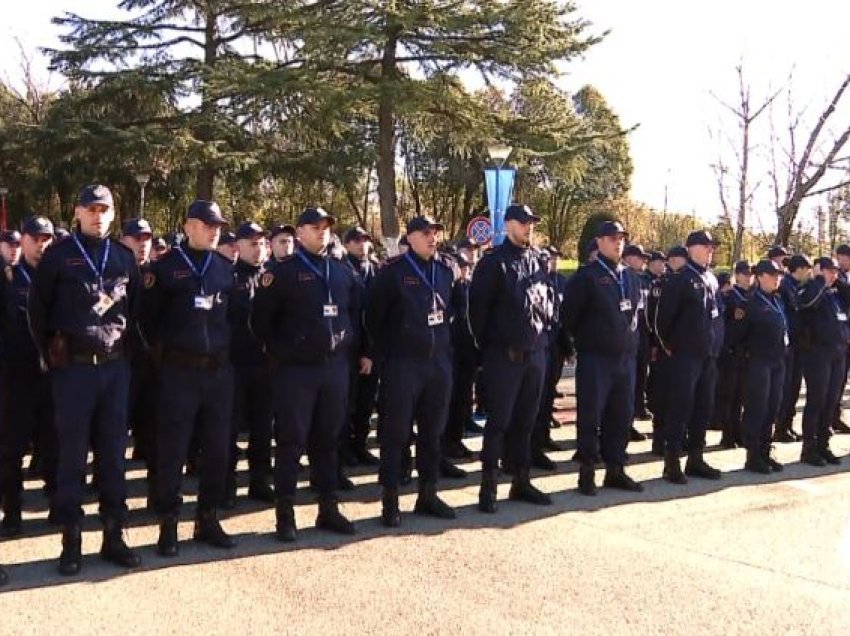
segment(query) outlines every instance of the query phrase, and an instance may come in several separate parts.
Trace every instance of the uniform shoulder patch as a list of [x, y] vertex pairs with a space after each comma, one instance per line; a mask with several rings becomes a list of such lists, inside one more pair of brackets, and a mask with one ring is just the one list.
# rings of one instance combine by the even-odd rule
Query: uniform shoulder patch
[[733, 315], [735, 320], [742, 320], [745, 316], [745, 311], [743, 308], [739, 307], [734, 310], [734, 314]]
[[7, 265], [6, 265], [4, 269], [5, 276], [7, 280], [10, 284], [13, 280], [14, 275], [11, 266]]
[[262, 274], [261, 278], [260, 283], [262, 287], [270, 287], [274, 280], [274, 273], [266, 271]]
[[156, 280], [156, 275], [151, 271], [145, 271], [143, 277], [143, 284], [145, 289], [150, 289], [155, 286]]

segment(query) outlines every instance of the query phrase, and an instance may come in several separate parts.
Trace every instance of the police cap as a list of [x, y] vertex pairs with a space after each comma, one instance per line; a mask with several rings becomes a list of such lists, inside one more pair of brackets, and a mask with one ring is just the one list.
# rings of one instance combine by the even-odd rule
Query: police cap
[[228, 222], [222, 215], [220, 207], [216, 202], [202, 199], [197, 199], [190, 204], [187, 211], [187, 219], [197, 219], [208, 225], [226, 225]]
[[783, 246], [779, 245], [775, 245], [768, 249], [767, 257], [770, 259], [781, 257], [789, 256], [790, 252]]
[[619, 236], [621, 235], [628, 239], [629, 234], [624, 227], [619, 221], [605, 221], [599, 227], [596, 236], [598, 237], [613, 236]]
[[358, 225], [351, 228], [345, 233], [343, 240], [344, 243], [348, 243], [352, 241], [359, 240], [372, 240], [371, 236], [365, 229]]
[[850, 256], [850, 245], [843, 244], [838, 246], [835, 250], [836, 255]]
[[656, 250], [649, 252], [649, 262], [662, 261], [666, 261], [666, 257], [664, 253], [660, 251]]
[[650, 256], [651, 255], [644, 250], [642, 245], [638, 244], [628, 244], [624, 249], [623, 253], [623, 257], [632, 256], [637, 256], [642, 258], [649, 259]]
[[782, 274], [782, 269], [771, 260], [769, 259], [762, 259], [757, 263], [753, 269], [756, 276], [763, 275], [763, 274], [776, 275]]
[[94, 205], [104, 205], [110, 208], [113, 208], [113, 197], [111, 191], [105, 186], [98, 184], [92, 184], [83, 188], [79, 195], [78, 202], [80, 206], [87, 207]]
[[742, 274], [749, 275], [753, 273], [753, 269], [750, 265], [746, 260], [737, 261], [734, 265], [733, 270], [735, 274]]
[[144, 235], [154, 235], [148, 221], [144, 219], [134, 218], [124, 221], [122, 228], [122, 234], [125, 236], [131, 236], [136, 237]]
[[305, 225], [316, 225], [326, 220], [331, 226], [335, 224], [335, 218], [329, 214], [321, 207], [307, 207], [298, 218], [297, 223], [298, 227]]
[[251, 221], [245, 221], [238, 226], [235, 233], [236, 239], [252, 239], [260, 236], [264, 236], [265, 233], [262, 227], [256, 223]]
[[826, 269], [831, 269], [838, 270], [839, 267], [836, 261], [832, 258], [827, 256], [823, 256], [815, 260], [814, 265], [819, 267], [821, 270]]
[[789, 271], [792, 272], [802, 268], [811, 268], [812, 264], [810, 260], [804, 255], [800, 254], [796, 254], [791, 256], [787, 266]]
[[541, 221], [541, 217], [534, 214], [529, 206], [522, 204], [512, 204], [506, 209], [504, 220], [506, 221], [514, 220], [524, 224], [529, 223], [537, 223]]
[[46, 216], [29, 216], [23, 223], [21, 229], [22, 234], [28, 234], [32, 236], [54, 236], [54, 227], [51, 221]]
[[432, 218], [428, 216], [418, 216], [409, 221], [406, 226], [406, 234], [418, 231], [424, 231], [432, 229], [439, 230], [444, 230], [444, 225], [436, 221]]
[[236, 235], [232, 232], [227, 231], [222, 233], [219, 240], [218, 245], [231, 245], [235, 243], [237, 239]]
[[678, 245], [669, 249], [667, 253], [667, 258], [679, 257], [688, 258], [688, 253], [686, 247]]
[[275, 224], [271, 229], [269, 234], [270, 238], [274, 238], [280, 234], [288, 234], [294, 237], [296, 234], [296, 229], [294, 225], [288, 224]]
[[715, 240], [709, 231], [705, 230], [697, 230], [689, 234], [686, 240], [686, 247], [697, 246], [695, 245], [714, 246], [718, 246], [719, 242]]
[[20, 244], [21, 238], [21, 233], [15, 230], [8, 230], [6, 231], [0, 232], [0, 242], [12, 244]]

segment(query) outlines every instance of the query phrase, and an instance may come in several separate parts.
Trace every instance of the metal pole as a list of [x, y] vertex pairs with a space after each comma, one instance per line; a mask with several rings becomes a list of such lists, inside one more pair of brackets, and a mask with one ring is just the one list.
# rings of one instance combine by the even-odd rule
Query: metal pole
[[145, 185], [141, 185], [140, 202], [140, 218], [144, 219], [145, 203]]

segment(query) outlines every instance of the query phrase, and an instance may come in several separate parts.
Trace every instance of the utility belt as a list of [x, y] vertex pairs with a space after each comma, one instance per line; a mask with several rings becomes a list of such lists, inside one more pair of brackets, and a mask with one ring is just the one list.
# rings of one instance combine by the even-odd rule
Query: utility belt
[[513, 347], [508, 347], [506, 350], [507, 357], [511, 362], [518, 363], [524, 363], [531, 359], [534, 354], [534, 351], [528, 351], [520, 349]]
[[63, 333], [56, 333], [48, 340], [47, 357], [51, 369], [60, 369], [72, 364], [91, 366], [99, 366], [120, 360], [126, 356], [122, 346], [110, 351], [96, 351]]
[[165, 348], [162, 354], [162, 362], [171, 364], [182, 367], [210, 371], [216, 371], [226, 366], [229, 362], [229, 357], [226, 351], [213, 354], [203, 354], [177, 349]]

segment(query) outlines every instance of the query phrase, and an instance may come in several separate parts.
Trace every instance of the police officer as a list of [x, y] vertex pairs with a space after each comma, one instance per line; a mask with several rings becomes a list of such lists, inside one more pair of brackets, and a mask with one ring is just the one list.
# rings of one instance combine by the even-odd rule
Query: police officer
[[232, 264], [235, 264], [238, 257], [237, 237], [233, 232], [225, 231], [221, 233], [221, 235], [216, 251]]
[[[271, 444], [273, 420], [273, 406], [271, 380], [266, 358], [261, 345], [251, 329], [249, 322], [254, 301], [263, 271], [262, 264], [265, 260], [265, 232], [257, 223], [246, 221], [238, 226], [235, 233], [237, 239], [238, 259], [234, 268], [235, 281], [230, 301], [229, 315], [232, 333], [230, 352], [235, 378], [232, 441], [232, 449], [236, 451], [236, 439], [240, 430], [248, 430], [249, 498], [262, 502], [274, 503], [274, 494], [269, 483], [271, 464]], [[235, 495], [237, 455], [234, 451], [231, 461], [227, 492], [228, 499]]]
[[734, 318], [734, 324], [728, 327], [734, 340], [745, 353], [747, 360], [745, 371], [747, 376], [743, 423], [743, 439], [747, 454], [744, 470], [768, 475], [771, 471], [782, 471], [782, 465], [771, 456], [772, 429], [781, 400], [784, 381], [786, 352], [790, 344], [789, 322], [778, 291], [782, 271], [772, 260], [766, 259], [759, 262], [754, 269], [756, 284], [750, 295], [749, 302], [737, 309]]
[[621, 223], [609, 221], [601, 224], [597, 233], [598, 256], [595, 262], [579, 270], [573, 277], [567, 291], [564, 309], [564, 328], [573, 337], [577, 353], [576, 384], [577, 414], [577, 460], [580, 464], [579, 477], [579, 493], [590, 496], [596, 495], [595, 464], [600, 458], [606, 465], [605, 486], [639, 493], [644, 488], [625, 473], [626, 449], [633, 417], [636, 354], [639, 344], [639, 330], [640, 314], [645, 298], [638, 275], [620, 262], [628, 234]]
[[19, 262], [21, 255], [21, 233], [15, 230], [6, 231], [0, 232], [0, 256], [5, 264], [14, 266]]
[[50, 379], [42, 365], [42, 360], [30, 330], [27, 314], [27, 301], [36, 268], [53, 239], [53, 225], [45, 216], [32, 216], [22, 224], [22, 257], [16, 266], [6, 265], [0, 283], [0, 333], [3, 341], [4, 387], [7, 398], [4, 402], [3, 416], [0, 420], [0, 493], [3, 510], [2, 532], [4, 536], [14, 536], [21, 532], [21, 510], [23, 486], [22, 460], [31, 444], [37, 449], [47, 492], [53, 492], [55, 485], [55, 457], [56, 449], [53, 421], [54, 415]]
[[115, 214], [111, 192], [101, 184], [82, 189], [74, 212], [79, 227], [71, 236], [46, 251], [34, 274], [28, 304], [30, 325], [40, 351], [50, 366], [54, 405], [62, 407], [54, 409], [58, 454], [56, 485], [52, 500], [53, 516], [63, 527], [63, 548], [59, 561], [59, 572], [64, 575], [77, 574], [81, 567], [81, 528], [84, 475], [89, 444], [93, 438], [101, 517], [104, 527], [101, 557], [124, 567], [137, 567], [141, 560], [125, 543], [122, 532], [127, 512], [124, 452], [126, 448], [129, 371], [125, 348], [129, 330], [135, 328], [140, 285], [139, 271], [132, 253], [107, 236]]
[[806, 256], [797, 254], [791, 257], [788, 266], [788, 274], [783, 276], [780, 286], [780, 295], [789, 325], [789, 334], [791, 345], [786, 354], [785, 369], [785, 381], [782, 402], [778, 416], [774, 438], [775, 442], [792, 442], [799, 441], [803, 438], [793, 429], [793, 419], [796, 414], [796, 406], [800, 393], [802, 381], [802, 360], [803, 356], [800, 344], [798, 294], [800, 287], [808, 281], [811, 276], [812, 264]]
[[676, 272], [685, 267], [688, 261], [688, 249], [684, 246], [678, 245], [669, 249], [667, 255], [667, 267], [672, 272]]
[[[273, 364], [274, 411], [277, 424], [277, 451], [275, 468], [276, 518], [276, 538], [289, 543], [296, 539], [294, 504], [300, 457], [308, 447], [314, 484], [318, 492], [319, 513], [316, 522], [317, 527], [343, 534], [355, 534], [355, 526], [339, 512], [337, 496], [339, 434], [346, 414], [351, 358], [358, 349], [360, 310], [360, 287], [349, 266], [327, 255], [335, 219], [321, 208], [309, 207], [302, 212], [297, 223], [298, 244], [295, 254], [272, 266], [263, 276], [255, 301], [252, 326]], [[371, 372], [371, 360], [364, 358], [358, 361], [363, 372]]]
[[815, 261], [812, 279], [800, 287], [798, 294], [799, 300], [799, 321], [802, 355], [803, 376], [806, 382], [807, 394], [803, 415], [803, 441], [801, 461], [814, 466], [841, 463], [829, 448], [830, 425], [840, 400], [845, 376], [845, 366], [850, 334], [848, 315], [850, 311], [850, 288], [840, 280], [837, 263], [831, 257], [821, 257]]
[[665, 396], [666, 392], [663, 374], [666, 355], [661, 348], [655, 333], [655, 323], [657, 300], [661, 292], [661, 287], [668, 274], [666, 265], [667, 259], [664, 253], [659, 251], [652, 251], [647, 266], [647, 271], [650, 284], [644, 316], [649, 339], [649, 366], [646, 389], [647, 406], [652, 415], [652, 455], [663, 456], [664, 449], [663, 432], [663, 422], [665, 410]]
[[[708, 465], [703, 458], [706, 428], [712, 412], [716, 373], [716, 359], [723, 342], [722, 307], [719, 299], [717, 280], [708, 269], [717, 243], [708, 231], [691, 232], [686, 241], [688, 256], [685, 266], [669, 278], [663, 287], [659, 298], [656, 319], [656, 331], [661, 345], [670, 358], [667, 377], [668, 389], [668, 414], [665, 420], [665, 456], [663, 478], [675, 484], [687, 483], [685, 475], [714, 480], [721, 478], [720, 471]], [[684, 475], [681, 470], [679, 457], [685, 442], [686, 430], [688, 438], [688, 457]]]
[[722, 431], [720, 444], [722, 448], [733, 449], [742, 443], [741, 417], [746, 390], [747, 374], [746, 370], [747, 360], [746, 353], [742, 346], [743, 342], [737, 335], [736, 329], [731, 328], [744, 317], [753, 279], [752, 268], [746, 260], [735, 262], [733, 269], [734, 281], [727, 293], [720, 294], [723, 299], [724, 337], [723, 347], [717, 361], [718, 373], [715, 392], [713, 419]]
[[410, 250], [403, 255], [390, 259], [378, 273], [370, 290], [366, 316], [366, 326], [382, 364], [381, 393], [381, 460], [379, 479], [383, 489], [382, 522], [389, 527], [399, 526], [398, 488], [401, 480], [404, 449], [408, 446], [413, 420], [417, 423], [416, 460], [419, 477], [419, 493], [414, 512], [446, 519], [455, 519], [455, 512], [437, 496], [436, 488], [440, 467], [440, 443], [447, 419], [452, 380], [451, 337], [453, 271], [435, 257], [439, 235], [445, 228], [428, 217], [420, 216], [411, 220], [405, 228]]
[[222, 529], [218, 519], [218, 509], [224, 501], [230, 455], [234, 380], [229, 355], [231, 331], [228, 319], [229, 301], [234, 281], [232, 264], [215, 249], [225, 220], [217, 203], [206, 200], [195, 200], [189, 205], [184, 226], [186, 240], [154, 264], [144, 281], [146, 290], [144, 308], [146, 336], [160, 349], [161, 362], [157, 422], [156, 511], [160, 519], [157, 553], [168, 558], [178, 554], [177, 525], [181, 504], [182, 471], [188, 456], [190, 441], [196, 429], [201, 455], [198, 502], [193, 536], [195, 540], [220, 548], [233, 548], [236, 541]]
[[[354, 363], [352, 378], [348, 425], [344, 427], [343, 442], [353, 463], [369, 466], [378, 465], [378, 459], [367, 449], [367, 441], [370, 430], [370, 420], [376, 405], [379, 373], [375, 370], [368, 374], [359, 373], [358, 365]], [[361, 227], [357, 226], [347, 230], [343, 240], [346, 252], [346, 261], [355, 273], [363, 288], [362, 302], [364, 306], [368, 305], [369, 290], [376, 273], [376, 267], [370, 258], [371, 236]], [[368, 337], [364, 333], [364, 341]]]
[[[845, 284], [850, 285], [850, 245], [842, 244], [837, 247], [835, 251], [835, 257], [839, 267], [839, 279]], [[841, 401], [840, 399], [833, 419], [832, 428], [834, 434], [846, 434], [850, 433], [850, 427], [842, 419], [842, 412]], [[842, 387], [842, 395], [847, 382], [848, 371], [850, 371], [850, 352], [848, 352], [848, 356], [845, 362], [845, 378]]]
[[289, 224], [276, 224], [271, 229], [269, 233], [269, 237], [271, 253], [271, 258], [278, 262], [293, 254], [295, 250], [295, 239], [296, 231], [295, 227]]
[[[649, 255], [640, 244], [631, 244], [626, 246], [623, 252], [623, 262], [636, 274], [643, 301], [638, 312], [639, 319], [638, 324], [639, 342], [636, 363], [635, 381], [634, 418], [643, 420], [651, 418], [651, 413], [647, 411], [646, 396], [646, 385], [648, 372], [650, 340], [645, 318], [646, 301], [648, 297], [651, 281], [646, 272]], [[630, 426], [630, 441], [644, 441], [647, 437], [638, 431], [635, 427]]]
[[488, 420], [485, 427], [482, 454], [482, 480], [479, 495], [479, 510], [489, 513], [497, 512], [496, 493], [498, 463], [504, 454], [514, 472], [509, 498], [540, 505], [551, 505], [551, 498], [532, 485], [529, 478], [530, 450], [530, 435], [539, 408], [546, 367], [546, 329], [554, 319], [554, 291], [531, 243], [534, 225], [541, 220], [525, 205], [513, 204], [505, 212], [506, 238], [502, 244], [483, 256], [474, 272], [469, 294], [469, 308], [471, 328], [482, 354]]

